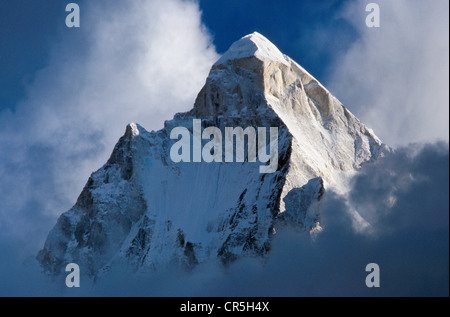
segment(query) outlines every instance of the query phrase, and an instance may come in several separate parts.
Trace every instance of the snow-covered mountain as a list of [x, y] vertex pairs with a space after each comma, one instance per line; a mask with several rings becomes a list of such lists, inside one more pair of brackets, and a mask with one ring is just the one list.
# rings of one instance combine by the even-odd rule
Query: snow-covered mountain
[[[269, 252], [272, 238], [278, 227], [288, 224], [312, 232], [320, 231], [320, 199], [328, 187], [344, 193], [346, 180], [365, 162], [372, 161], [382, 155], [387, 147], [312, 76], [294, 61], [279, 51], [269, 40], [256, 32], [239, 39], [213, 66], [204, 86], [198, 95], [192, 111], [177, 114], [158, 132], [149, 132], [135, 122], [128, 125], [106, 164], [90, 176], [75, 205], [60, 216], [37, 257], [44, 269], [53, 273], [61, 272], [67, 263], [76, 262], [91, 276], [96, 276], [115, 263], [129, 263], [137, 270], [156, 269], [160, 266], [172, 264], [190, 268], [208, 259], [217, 257], [226, 262], [242, 256], [260, 256]], [[202, 128], [218, 127], [225, 136], [225, 127], [278, 127], [278, 169], [272, 173], [260, 173], [261, 162], [174, 162], [169, 153], [176, 140], [170, 138], [172, 128], [185, 127], [194, 134], [193, 119], [201, 119]]]

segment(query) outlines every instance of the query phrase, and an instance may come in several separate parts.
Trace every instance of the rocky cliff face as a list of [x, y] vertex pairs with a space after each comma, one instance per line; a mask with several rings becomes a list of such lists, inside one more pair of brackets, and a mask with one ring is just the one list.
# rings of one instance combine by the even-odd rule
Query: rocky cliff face
[[[125, 134], [116, 145], [108, 162], [100, 169], [92, 174], [73, 208], [61, 215], [38, 256], [41, 265], [49, 272], [59, 273], [67, 263], [76, 262], [91, 276], [96, 276], [118, 261], [130, 264], [137, 270], [156, 269], [162, 265], [175, 264], [188, 269], [212, 257], [217, 257], [226, 262], [242, 256], [262, 256], [270, 250], [270, 242], [278, 226], [293, 225], [299, 229], [314, 232], [320, 231], [320, 199], [328, 187], [343, 192], [345, 180], [363, 164], [379, 157], [386, 149], [385, 145], [316, 80], [295, 62], [283, 54], [269, 41], [257, 32], [239, 40], [214, 64], [203, 88], [200, 92], [191, 111], [178, 114], [159, 131], [150, 133], [137, 124], [128, 124]], [[278, 127], [278, 169], [272, 173], [260, 173], [260, 162], [173, 162], [169, 154], [174, 141], [169, 136], [174, 127], [185, 127], [194, 134], [193, 119], [201, 119], [202, 128], [217, 126], [224, 135], [226, 127]]]

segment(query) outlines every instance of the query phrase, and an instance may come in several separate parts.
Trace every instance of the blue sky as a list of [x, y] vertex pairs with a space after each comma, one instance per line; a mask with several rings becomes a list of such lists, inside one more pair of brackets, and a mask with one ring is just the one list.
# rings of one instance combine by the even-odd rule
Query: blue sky
[[[190, 110], [197, 94], [203, 85], [211, 66], [236, 39], [257, 30], [317, 78], [382, 140], [399, 151], [378, 166], [382, 170], [370, 169], [361, 175], [354, 189], [353, 204], [378, 206], [380, 195], [388, 195], [390, 190], [398, 191], [401, 208], [394, 208], [392, 215], [380, 215], [379, 229], [395, 227], [393, 223], [401, 222], [405, 226], [394, 232], [379, 232], [381, 239], [354, 245], [360, 236], [344, 227], [336, 227], [353, 242], [341, 245], [344, 252], [350, 246], [363, 251], [370, 247], [378, 254], [385, 254], [384, 263], [396, 263], [400, 251], [417, 262], [405, 274], [422, 273], [423, 293], [414, 280], [406, 280], [405, 287], [391, 285], [387, 294], [448, 294], [448, 233], [449, 31], [449, 2], [445, 0], [380, 0], [381, 28], [368, 28], [365, 24], [367, 0], [289, 0], [269, 1], [229, 0], [225, 1], [143, 0], [78, 0], [81, 11], [81, 28], [71, 30], [65, 26], [67, 0], [13, 0], [0, 2], [0, 252], [9, 256], [0, 258], [0, 294], [9, 294], [11, 289], [17, 289], [16, 281], [24, 279], [16, 264], [41, 248], [47, 234], [62, 212], [72, 207], [90, 174], [104, 164], [128, 123], [137, 122], [148, 130], [157, 130], [177, 112]], [[421, 248], [438, 252], [418, 253], [405, 242], [423, 236]], [[332, 233], [323, 240], [323, 247], [336, 250], [332, 255], [337, 256], [339, 250]], [[402, 187], [408, 175], [417, 175], [418, 182]], [[398, 242], [387, 254], [383, 248], [396, 238]], [[319, 266], [331, 260], [316, 253]], [[429, 223], [429, 219], [444, 219], [437, 225]], [[286, 257], [289, 249], [280, 247], [279, 252]], [[282, 257], [271, 266], [295, 262], [283, 262]], [[223, 279], [219, 272], [213, 272], [213, 279]], [[427, 271], [433, 266], [439, 274], [433, 275]], [[258, 280], [263, 270], [249, 277]], [[274, 274], [273, 286], [279, 285]], [[220, 290], [214, 289], [212, 293], [220, 295]], [[393, 270], [392, 277], [402, 272]], [[422, 262], [425, 253], [429, 262]], [[295, 273], [298, 268], [286, 267]], [[227, 284], [231, 290], [237, 285]], [[439, 237], [439, 245], [433, 237]]]
[[64, 12], [65, 4], [61, 1], [31, 1], [20, 0], [18, 1], [2, 1], [0, 4], [1, 19], [0, 20], [0, 68], [1, 72], [0, 83], [0, 109], [8, 107], [13, 108], [17, 100], [24, 96], [25, 90], [25, 85], [31, 81], [35, 72], [40, 69], [45, 67], [49, 59], [49, 51], [51, 47], [58, 39], [58, 27], [58, 23], [61, 18], [61, 13]]
[[[338, 0], [306, 1], [258, 1], [258, 4], [250, 0], [240, 1], [234, 0], [221, 2], [206, 0], [200, 2], [200, 6], [204, 14], [203, 19], [214, 37], [214, 42], [219, 53], [223, 53], [232, 42], [244, 35], [257, 31], [269, 38], [281, 51], [290, 56], [313, 74], [320, 80], [324, 80], [334, 52], [334, 47], [344, 51], [357, 37], [357, 33], [350, 23], [337, 14], [345, 5], [347, 1]], [[325, 37], [321, 31], [327, 29]]]

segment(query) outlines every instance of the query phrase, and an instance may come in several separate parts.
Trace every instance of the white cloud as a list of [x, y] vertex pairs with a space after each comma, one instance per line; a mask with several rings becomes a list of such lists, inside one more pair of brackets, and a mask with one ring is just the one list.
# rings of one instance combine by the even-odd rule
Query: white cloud
[[[412, 142], [422, 142], [440, 140], [448, 141], [449, 123], [449, 2], [445, 0], [426, 1], [422, 0], [400, 0], [392, 1], [381, 0], [377, 1], [351, 1], [342, 14], [360, 33], [360, 38], [344, 53], [336, 59], [336, 63], [329, 87], [341, 101], [365, 123], [385, 142], [393, 146], [402, 145]], [[368, 13], [365, 8], [368, 2], [377, 2], [380, 8], [380, 28], [366, 28], [365, 19]]]
[[[0, 113], [0, 146], [2, 150], [0, 162], [0, 199], [2, 203], [0, 210], [1, 228], [3, 233], [18, 234], [24, 238], [39, 225], [48, 230], [54, 221], [46, 221], [45, 225], [37, 221], [30, 222], [30, 214], [34, 215], [34, 219], [48, 215], [54, 220], [56, 216], [72, 206], [90, 174], [105, 163], [119, 137], [124, 133], [126, 124], [136, 121], [149, 130], [162, 128], [164, 120], [171, 119], [174, 113], [191, 109], [197, 94], [203, 85], [211, 66], [218, 57], [210, 36], [201, 22], [201, 14], [197, 2], [180, 0], [154, 1], [139, 0], [114, 2], [104, 1], [87, 2], [81, 5], [81, 28], [63, 32], [62, 41], [55, 46], [47, 67], [39, 72], [29, 87], [26, 98], [16, 105], [15, 112], [5, 111]], [[41, 245], [46, 233], [45, 229], [37, 239]], [[28, 223], [28, 227], [22, 224], [19, 231], [15, 223]]]

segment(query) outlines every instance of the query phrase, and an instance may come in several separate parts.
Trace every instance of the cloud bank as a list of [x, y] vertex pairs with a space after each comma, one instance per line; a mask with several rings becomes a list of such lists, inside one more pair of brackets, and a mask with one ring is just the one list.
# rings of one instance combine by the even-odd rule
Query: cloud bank
[[[279, 231], [273, 242], [273, 246], [265, 263], [255, 259], [243, 259], [226, 268], [211, 262], [199, 266], [193, 273], [186, 275], [169, 272], [145, 275], [140, 282], [132, 283], [133, 288], [127, 287], [123, 276], [130, 276], [119, 270], [93, 290], [94, 294], [113, 296], [119, 295], [180, 296], [449, 296], [449, 204], [448, 189], [449, 155], [447, 143], [437, 143], [414, 148], [403, 148], [372, 165], [367, 165], [354, 180], [348, 202], [330, 192], [324, 196], [321, 224], [325, 229], [313, 239], [306, 234], [287, 229]], [[364, 269], [368, 263], [377, 263], [380, 268], [380, 288], [369, 288], [364, 284], [367, 273]], [[355, 230], [349, 206], [358, 210], [371, 225], [364, 231]]]
[[[350, 1], [342, 13], [342, 18], [350, 22], [360, 35], [350, 48], [336, 58], [333, 72], [329, 80], [329, 89], [346, 105], [386, 143], [392, 146], [406, 145], [411, 142], [424, 142], [440, 140], [448, 141], [449, 129], [449, 2], [445, 0], [427, 1], [420, 0], [370, 1]], [[380, 9], [380, 28], [368, 28], [364, 22], [369, 13], [364, 10], [369, 2], [376, 2]]]
[[[449, 296], [449, 180], [449, 151], [447, 143], [436, 143], [421, 146], [401, 148], [373, 164], [366, 165], [354, 179], [348, 200], [329, 192], [325, 194], [322, 204], [321, 226], [325, 229], [312, 240], [308, 234], [298, 232], [291, 228], [280, 229], [274, 239], [272, 249], [266, 259], [241, 259], [227, 267], [213, 261], [201, 264], [189, 273], [170, 268], [161, 271], [133, 274], [125, 267], [116, 267], [103, 279], [93, 284], [81, 277], [81, 285], [79, 289], [65, 287], [63, 275], [51, 280], [40, 275], [33, 261], [27, 267], [10, 265], [10, 271], [0, 270], [3, 283], [11, 283], [7, 294], [77, 296], [275, 296]], [[369, 288], [364, 284], [368, 273], [364, 270], [368, 263], [377, 263], [380, 268], [380, 288]], [[351, 213], [354, 207], [371, 224], [364, 230], [357, 230], [354, 226]]]

